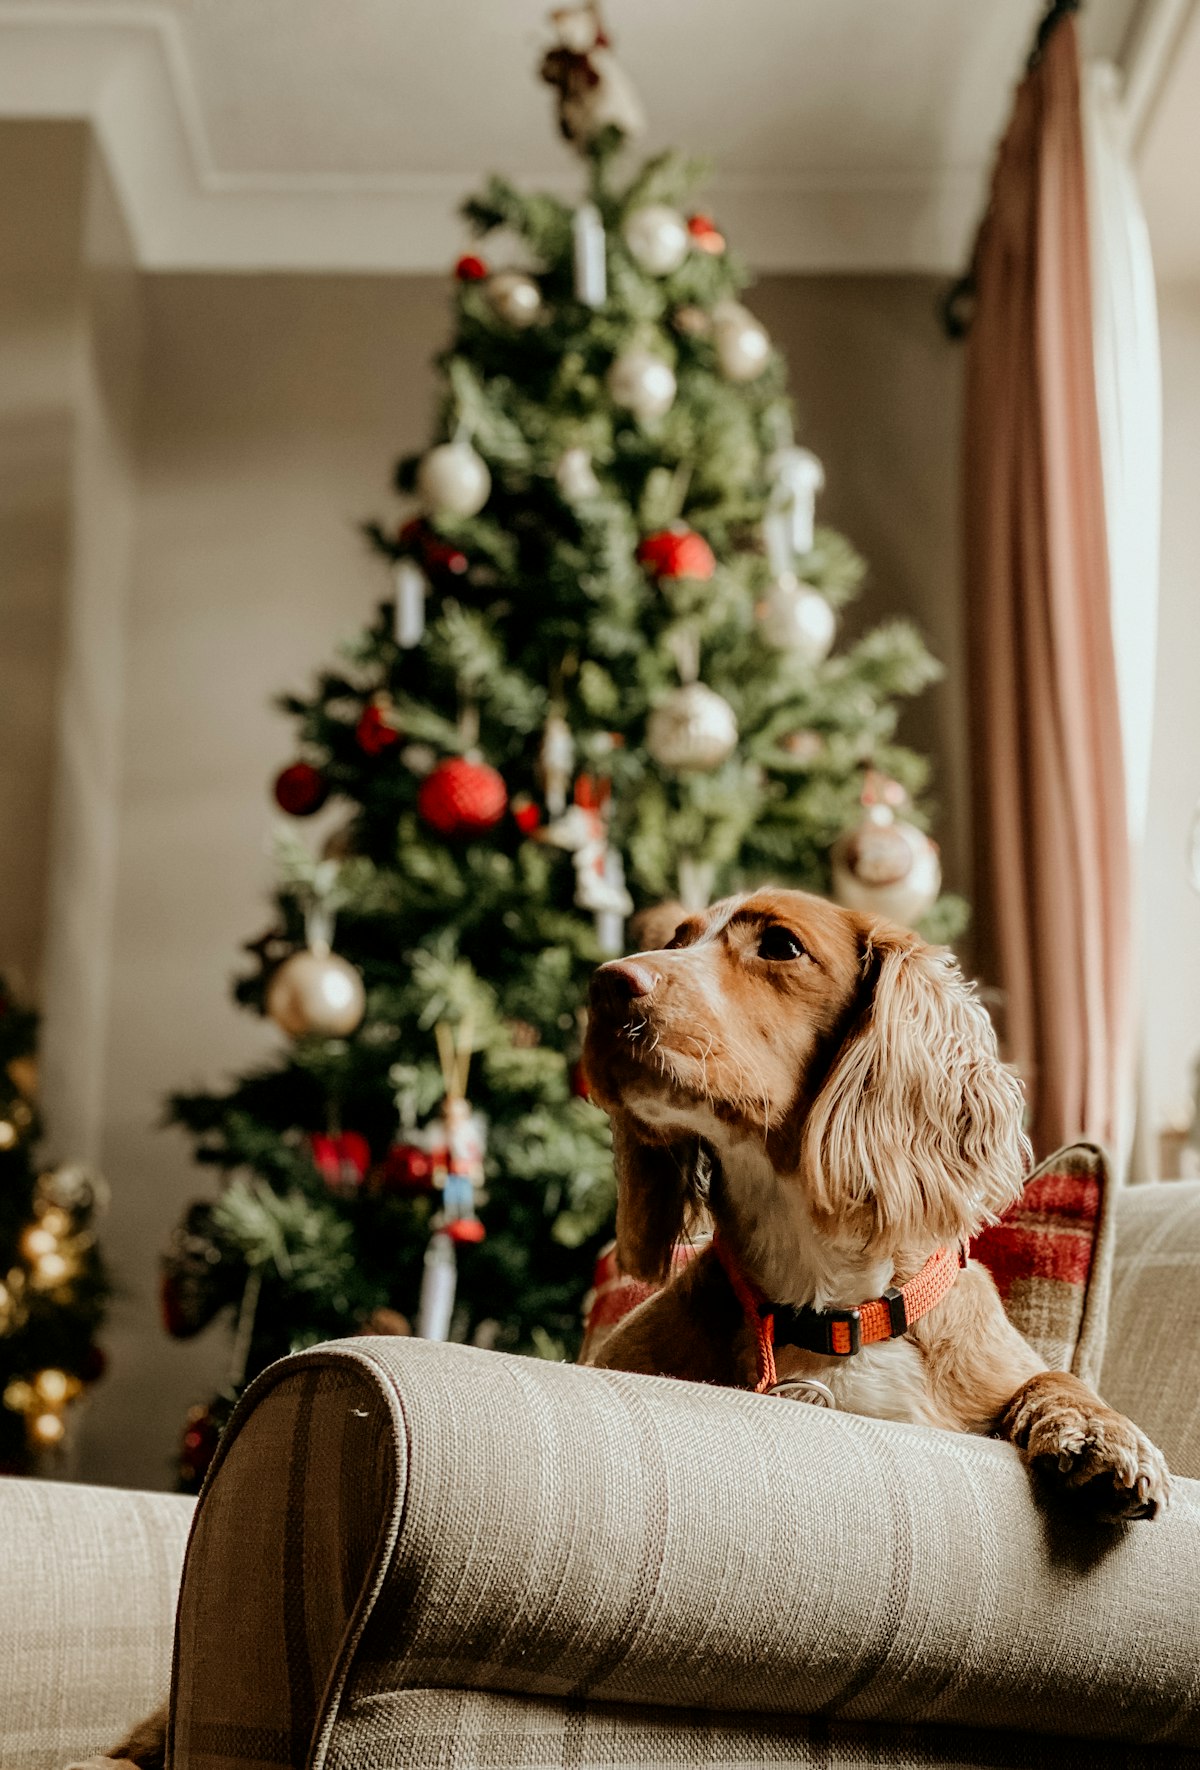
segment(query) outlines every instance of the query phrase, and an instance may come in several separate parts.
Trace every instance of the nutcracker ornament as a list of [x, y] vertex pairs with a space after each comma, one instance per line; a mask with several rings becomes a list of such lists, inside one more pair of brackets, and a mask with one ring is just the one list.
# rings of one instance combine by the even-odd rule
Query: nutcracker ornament
[[434, 1151], [435, 1173], [441, 1184], [442, 1206], [435, 1218], [425, 1256], [416, 1330], [419, 1337], [444, 1341], [449, 1337], [457, 1285], [457, 1245], [481, 1242], [487, 1233], [475, 1210], [484, 1179], [485, 1129], [483, 1118], [472, 1110], [465, 1094], [472, 1051], [471, 1028], [464, 1023], [455, 1034], [446, 1022], [438, 1022], [435, 1033], [446, 1092], [440, 1125], [430, 1128], [430, 1141], [441, 1146]]
[[847, 908], [879, 914], [906, 927], [915, 927], [935, 904], [942, 886], [938, 845], [912, 824], [897, 817], [897, 810], [907, 804], [907, 795], [900, 784], [872, 770], [867, 773], [861, 797], [864, 813], [862, 823], [839, 839], [831, 853], [834, 899]]

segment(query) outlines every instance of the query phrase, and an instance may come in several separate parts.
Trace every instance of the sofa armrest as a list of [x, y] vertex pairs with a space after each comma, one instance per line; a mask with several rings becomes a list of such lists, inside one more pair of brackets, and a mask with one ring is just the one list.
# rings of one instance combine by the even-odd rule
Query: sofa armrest
[[1200, 1182], [1170, 1182], [1120, 1188], [1115, 1195], [1113, 1264], [1103, 1363], [1099, 1386], [1107, 1402], [1131, 1416], [1163, 1450], [1173, 1471], [1193, 1477], [1200, 1476], [1200, 1385], [1197, 1368], [1197, 1328], [1200, 1291]]
[[176, 1598], [185, 1544], [194, 1502], [186, 1498], [0, 1477], [0, 1762], [6, 1770], [57, 1770], [65, 1762], [101, 1751], [164, 1697], [168, 1684]]
[[235, 1415], [203, 1494], [185, 1567], [176, 1650], [172, 1762], [178, 1770], [226, 1770], [252, 1753], [258, 1764], [323, 1765], [333, 1736], [395, 1689], [439, 1687], [730, 1710], [983, 1725], [1127, 1740], [1200, 1744], [1195, 1667], [1200, 1661], [1200, 1486], [1184, 1481], [1164, 1518], [1115, 1531], [1040, 1508], [1016, 1454], [997, 1442], [863, 1419], [755, 1395], [406, 1340], [360, 1339], [286, 1359], [258, 1380]]

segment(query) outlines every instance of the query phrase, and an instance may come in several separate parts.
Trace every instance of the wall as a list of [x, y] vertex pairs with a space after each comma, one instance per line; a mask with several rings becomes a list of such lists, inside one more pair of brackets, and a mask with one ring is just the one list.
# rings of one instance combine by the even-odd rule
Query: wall
[[[338, 638], [360, 624], [388, 585], [355, 530], [361, 517], [394, 510], [387, 479], [393, 456], [426, 438], [433, 388], [428, 361], [447, 333], [444, 279], [159, 276], [146, 279], [140, 505], [125, 662], [125, 756], [103, 1160], [116, 1192], [107, 1240], [123, 1287], [109, 1336], [113, 1373], [92, 1402], [83, 1465], [90, 1479], [152, 1485], [166, 1479], [184, 1408], [218, 1381], [228, 1349], [221, 1333], [179, 1346], [157, 1330], [156, 1255], [187, 1200], [210, 1185], [190, 1164], [186, 1140], [159, 1127], [168, 1090], [215, 1081], [270, 1051], [277, 1035], [227, 1001], [240, 943], [263, 928], [269, 882], [270, 774], [289, 757], [289, 726], [267, 703], [286, 686], [304, 683]], [[962, 820], [954, 549], [954, 437], [959, 356], [940, 339], [933, 316], [934, 285], [919, 279], [767, 280], [754, 302], [790, 356], [807, 439], [826, 460], [830, 485], [822, 513], [851, 532], [874, 563], [865, 616], [904, 609], [921, 620], [952, 675], [910, 721], [913, 740], [939, 748], [939, 791], [952, 819]], [[951, 821], [943, 827], [950, 881], [962, 885], [966, 834]]]
[[57, 703], [70, 549], [76, 346], [81, 283], [79, 253], [86, 147], [85, 131], [52, 125], [0, 123], [0, 558], [5, 640], [0, 647], [0, 707], [3, 711], [3, 741], [0, 745], [0, 826], [3, 854], [3, 889], [0, 893], [0, 966], [23, 992], [34, 992], [41, 974], [46, 926]]
[[1195, 492], [1200, 474], [1200, 285], [1162, 287], [1159, 300], [1164, 392], [1163, 536], [1155, 723], [1146, 852], [1143, 939], [1146, 1019], [1144, 1083], [1150, 1126], [1187, 1126], [1193, 1122], [1194, 1068], [1200, 1058], [1200, 896], [1188, 877], [1187, 854], [1192, 821], [1200, 801], [1200, 699], [1196, 681], [1200, 658], [1200, 509]]

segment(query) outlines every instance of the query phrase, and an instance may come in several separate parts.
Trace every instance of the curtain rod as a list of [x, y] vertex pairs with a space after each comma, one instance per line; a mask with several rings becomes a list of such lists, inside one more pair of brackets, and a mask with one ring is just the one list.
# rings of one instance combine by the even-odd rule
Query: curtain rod
[[[940, 303], [940, 314], [943, 328], [948, 338], [954, 341], [964, 340], [970, 330], [975, 294], [974, 260], [979, 230], [977, 226], [969, 267], [946, 289]], [[1026, 74], [1038, 66], [1053, 33], [1063, 19], [1081, 9], [1082, 0], [1049, 0], [1046, 10], [1039, 22], [1025, 65]]]

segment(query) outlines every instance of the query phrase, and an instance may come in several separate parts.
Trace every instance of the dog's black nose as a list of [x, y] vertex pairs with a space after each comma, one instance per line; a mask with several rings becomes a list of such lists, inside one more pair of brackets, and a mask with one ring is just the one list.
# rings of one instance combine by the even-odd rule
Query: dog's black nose
[[593, 1005], [599, 1007], [604, 1005], [619, 1006], [634, 998], [649, 996], [659, 981], [659, 975], [645, 963], [630, 958], [608, 962], [598, 968], [592, 977], [591, 990]]

